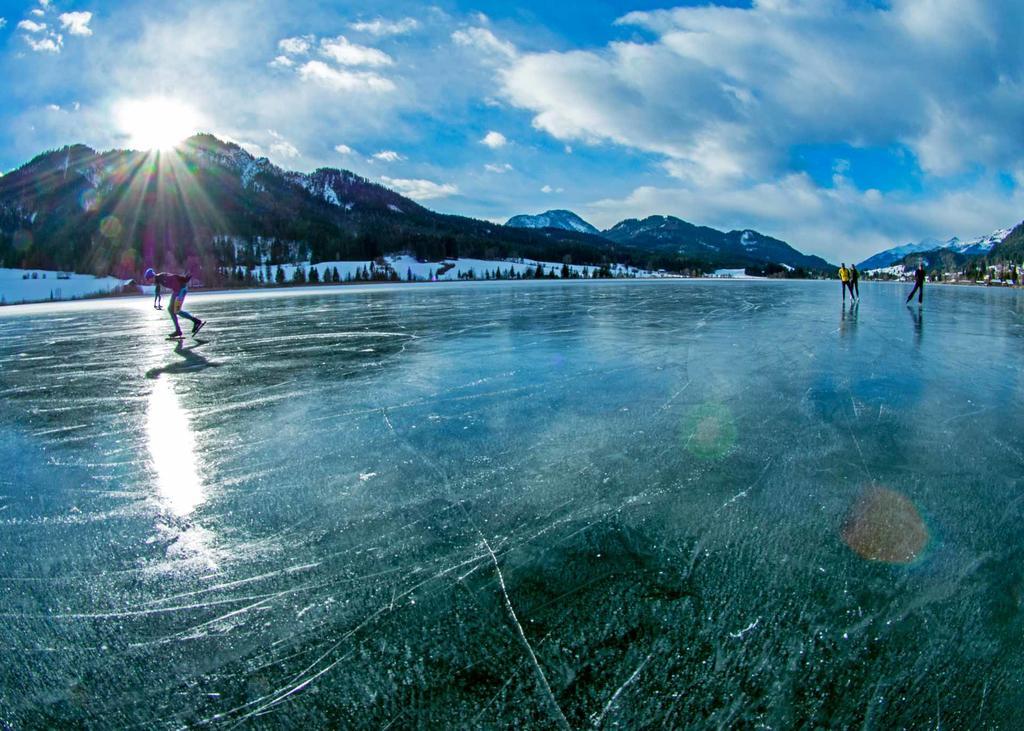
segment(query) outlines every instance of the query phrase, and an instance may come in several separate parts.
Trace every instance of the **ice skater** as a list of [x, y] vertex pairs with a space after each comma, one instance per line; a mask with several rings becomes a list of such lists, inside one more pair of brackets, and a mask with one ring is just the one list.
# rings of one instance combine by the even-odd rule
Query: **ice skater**
[[851, 277], [850, 270], [845, 266], [845, 262], [843, 262], [838, 272], [841, 281], [843, 302], [845, 303], [847, 289], [849, 288], [852, 299], [853, 297], [853, 290], [850, 278]]
[[850, 290], [852, 297], [853, 295], [858, 302], [859, 300], [859, 273], [855, 265], [851, 264], [850, 273]]
[[907, 298], [906, 303], [909, 304], [913, 298], [915, 293], [917, 293], [919, 305], [923, 304], [923, 287], [925, 280], [925, 271], [923, 263], [922, 261], [915, 272], [915, 285]]
[[176, 330], [168, 336], [168, 339], [175, 339], [183, 337], [178, 319], [179, 315], [189, 320], [193, 323], [191, 334], [195, 335], [205, 325], [204, 321], [181, 309], [185, 297], [188, 291], [188, 284], [191, 279], [191, 273], [177, 274], [172, 274], [164, 272], [156, 273], [152, 268], [148, 268], [144, 275], [144, 280], [147, 284], [155, 283], [154, 307], [160, 310], [161, 294], [161, 286], [171, 290], [172, 294], [171, 301], [168, 307], [168, 312]]

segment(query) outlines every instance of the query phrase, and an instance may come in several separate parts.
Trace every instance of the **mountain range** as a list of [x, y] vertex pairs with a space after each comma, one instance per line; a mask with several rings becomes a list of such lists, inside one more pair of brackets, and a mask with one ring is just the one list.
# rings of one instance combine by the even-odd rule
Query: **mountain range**
[[505, 226], [536, 228], [544, 227], [577, 231], [584, 230], [591, 231], [615, 243], [690, 261], [701, 261], [717, 267], [736, 267], [759, 268], [767, 264], [774, 264], [791, 269], [801, 268], [808, 271], [826, 271], [835, 268], [822, 258], [803, 254], [784, 242], [749, 229], [724, 232], [708, 227], [694, 225], [676, 217], [655, 215], [642, 219], [626, 219], [601, 232], [574, 213], [562, 210], [552, 210], [536, 216], [519, 215], [509, 219]]
[[147, 266], [209, 272], [290, 261], [369, 260], [391, 252], [406, 252], [433, 262], [446, 257], [522, 258], [590, 264], [616, 262], [651, 269], [706, 271], [720, 267], [772, 266], [827, 271], [833, 267], [822, 259], [803, 255], [785, 243], [753, 231], [721, 232], [668, 216], [624, 221], [602, 233], [569, 211], [551, 211], [541, 217], [515, 217], [505, 226], [470, 218], [434, 212], [388, 188], [345, 170], [322, 168], [308, 174], [284, 170], [264, 158], [256, 158], [238, 145], [204, 134], [190, 138], [175, 150], [156, 153], [122, 150], [100, 152], [79, 144], [44, 153], [0, 179], [0, 266], [44, 268], [131, 277]]
[[908, 243], [879, 252], [859, 263], [857, 267], [863, 271], [887, 268], [901, 263], [916, 266], [918, 260], [924, 259], [927, 266], [933, 266], [941, 260], [947, 264], [958, 265], [971, 258], [993, 254], [998, 255], [996, 248], [1011, 235], [1011, 229], [999, 229], [990, 234], [965, 241], [955, 236], [945, 241], [929, 238], [916, 243]]

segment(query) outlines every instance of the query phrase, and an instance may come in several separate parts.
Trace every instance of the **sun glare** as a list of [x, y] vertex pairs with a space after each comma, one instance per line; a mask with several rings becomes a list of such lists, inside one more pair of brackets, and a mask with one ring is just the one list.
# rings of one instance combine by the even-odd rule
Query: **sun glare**
[[120, 131], [128, 137], [128, 144], [132, 149], [147, 150], [163, 150], [170, 149], [197, 131], [200, 124], [199, 115], [188, 105], [178, 100], [165, 97], [151, 97], [121, 101], [115, 108], [116, 121]]

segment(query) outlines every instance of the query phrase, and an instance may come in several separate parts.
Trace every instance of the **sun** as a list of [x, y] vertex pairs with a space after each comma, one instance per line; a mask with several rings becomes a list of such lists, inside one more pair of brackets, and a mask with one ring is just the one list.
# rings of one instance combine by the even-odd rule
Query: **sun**
[[134, 149], [145, 150], [166, 150], [172, 148], [191, 135], [197, 132], [201, 122], [199, 114], [185, 102], [168, 97], [154, 96], [145, 98], [123, 100], [116, 105], [114, 112], [117, 125], [121, 133], [127, 135], [129, 146]]

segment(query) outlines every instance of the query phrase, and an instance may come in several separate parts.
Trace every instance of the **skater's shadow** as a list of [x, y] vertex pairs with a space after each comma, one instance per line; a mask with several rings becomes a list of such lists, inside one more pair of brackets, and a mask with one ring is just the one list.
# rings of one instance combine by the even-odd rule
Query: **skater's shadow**
[[209, 341], [195, 340], [192, 345], [186, 346], [180, 341], [175, 347], [174, 352], [183, 359], [160, 368], [153, 368], [146, 372], [145, 376], [150, 379], [155, 379], [164, 374], [178, 374], [198, 371], [213, 367], [219, 367], [220, 363], [212, 362], [196, 351], [198, 347]]
[[920, 306], [915, 307], [909, 304], [907, 308], [913, 321], [914, 329], [914, 336], [915, 344], [919, 346], [920, 345], [923, 333], [923, 314]]
[[841, 336], [849, 336], [855, 333], [858, 318], [859, 308], [859, 302], [853, 301], [848, 306], [844, 303], [841, 310], [840, 331]]

